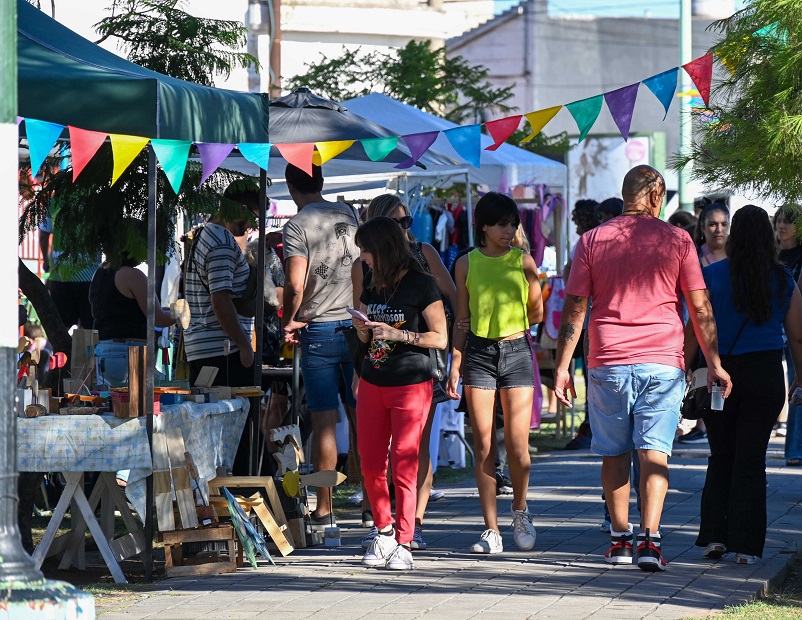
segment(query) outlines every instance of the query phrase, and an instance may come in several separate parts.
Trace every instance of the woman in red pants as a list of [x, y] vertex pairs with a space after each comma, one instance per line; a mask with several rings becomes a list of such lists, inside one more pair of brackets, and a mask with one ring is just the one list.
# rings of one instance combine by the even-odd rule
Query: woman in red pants
[[[363, 362], [357, 404], [358, 446], [365, 487], [372, 507], [375, 524], [379, 532], [361, 560], [367, 566], [383, 566], [392, 570], [408, 570], [414, 568], [410, 548], [414, 532], [417, 486], [418, 453], [423, 429], [431, 402], [433, 391], [431, 349], [445, 349], [448, 343], [446, 320], [441, 296], [434, 279], [424, 272], [411, 253], [403, 231], [393, 219], [378, 216], [358, 228], [355, 240], [361, 251], [360, 257], [370, 269], [360, 299], [360, 310], [368, 321], [355, 317], [353, 321], [361, 340], [371, 345]], [[394, 528], [386, 475], [388, 447], [393, 461], [392, 474], [396, 497], [396, 524]]]

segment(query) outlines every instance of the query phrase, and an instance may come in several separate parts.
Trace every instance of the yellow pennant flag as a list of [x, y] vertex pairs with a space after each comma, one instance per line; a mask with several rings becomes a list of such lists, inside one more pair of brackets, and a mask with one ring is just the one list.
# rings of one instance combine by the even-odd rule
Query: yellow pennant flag
[[128, 168], [135, 158], [147, 144], [150, 138], [113, 134], [109, 134], [113, 155], [113, 172], [111, 184], [114, 185], [124, 171]]
[[525, 114], [525, 116], [529, 123], [531, 128], [531, 134], [521, 141], [521, 143], [525, 143], [531, 141], [536, 135], [540, 133], [543, 129], [559, 111], [563, 107], [560, 105]]
[[320, 163], [316, 165], [321, 165], [348, 149], [354, 144], [355, 140], [342, 140], [340, 141], [336, 141], [320, 142], [316, 143], [317, 152], [316, 155], [319, 155]]

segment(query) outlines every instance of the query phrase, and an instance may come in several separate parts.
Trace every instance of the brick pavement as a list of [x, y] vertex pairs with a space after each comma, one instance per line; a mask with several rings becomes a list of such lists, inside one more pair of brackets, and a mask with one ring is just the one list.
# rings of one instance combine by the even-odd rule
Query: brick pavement
[[[609, 568], [602, 560], [608, 538], [597, 529], [603, 515], [599, 494], [599, 459], [586, 452], [565, 452], [534, 459], [529, 503], [539, 534], [534, 552], [520, 552], [514, 547], [507, 517], [502, 518], [505, 553], [495, 556], [475, 556], [465, 551], [483, 529], [476, 490], [467, 482], [445, 490], [445, 499], [431, 504], [424, 533], [429, 549], [414, 553], [416, 569], [408, 574], [361, 567], [359, 543], [365, 532], [354, 519], [340, 522], [343, 545], [337, 549], [308, 548], [276, 560], [276, 568], [262, 562], [258, 570], [240, 569], [235, 575], [161, 580], [146, 597], [99, 611], [103, 620], [160, 620], [280, 618], [284, 620], [319, 619], [333, 620], [362, 618], [403, 620], [423, 617], [436, 620], [536, 618], [622, 620], [647, 617], [662, 620], [699, 616], [747, 601], [766, 588], [769, 581], [780, 576], [802, 539], [802, 470], [784, 466], [776, 439], [769, 463], [769, 531], [764, 559], [753, 566], [736, 566], [730, 557], [716, 562], [701, 559], [701, 549], [694, 546], [705, 466], [705, 448], [685, 448], [672, 458], [671, 485], [663, 520], [664, 552], [669, 563], [666, 573], [645, 574], [634, 567]], [[510, 499], [499, 501], [500, 513], [509, 510]]]

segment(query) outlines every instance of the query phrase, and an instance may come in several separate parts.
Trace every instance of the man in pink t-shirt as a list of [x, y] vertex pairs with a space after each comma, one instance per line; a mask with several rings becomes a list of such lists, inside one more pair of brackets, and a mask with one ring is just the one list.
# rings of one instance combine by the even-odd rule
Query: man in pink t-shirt
[[591, 297], [593, 302], [589, 325], [588, 394], [593, 451], [602, 456], [602, 483], [611, 518], [611, 546], [604, 559], [611, 564], [634, 564], [633, 526], [628, 522], [631, 450], [637, 450], [640, 464], [641, 530], [637, 539], [637, 565], [648, 572], [666, 569], [661, 552], [660, 520], [668, 482], [668, 459], [680, 413], [685, 374], [683, 351], [684, 335], [681, 304], [683, 296], [689, 309], [692, 325], [709, 366], [708, 382], [718, 381], [729, 395], [731, 383], [719, 360], [715, 323], [694, 247], [687, 233], [658, 219], [666, 189], [661, 173], [648, 166], [638, 166], [627, 172], [623, 184], [624, 213], [580, 237], [568, 281], [559, 337], [555, 373], [555, 393], [561, 401], [570, 406], [567, 391], [573, 389], [568, 369]]

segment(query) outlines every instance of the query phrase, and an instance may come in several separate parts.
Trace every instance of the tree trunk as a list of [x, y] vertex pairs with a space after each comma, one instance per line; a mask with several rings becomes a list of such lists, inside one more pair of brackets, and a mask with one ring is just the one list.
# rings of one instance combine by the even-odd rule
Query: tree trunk
[[59, 376], [69, 376], [72, 339], [51, 297], [44, 284], [20, 259], [18, 267], [19, 277], [19, 287], [35, 309], [45, 332], [55, 352], [64, 352], [67, 357], [67, 362], [61, 373], [55, 372], [49, 372], [43, 388], [48, 387], [54, 389], [54, 393], [61, 393], [61, 386], [57, 385]]

